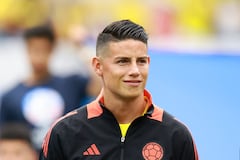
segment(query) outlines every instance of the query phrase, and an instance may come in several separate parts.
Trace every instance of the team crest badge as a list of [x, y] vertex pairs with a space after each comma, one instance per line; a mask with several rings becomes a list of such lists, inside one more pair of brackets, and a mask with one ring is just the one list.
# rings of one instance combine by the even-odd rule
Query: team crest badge
[[149, 142], [151, 143], [148, 143], [144, 146], [142, 150], [142, 154], [145, 160], [161, 160], [163, 156], [163, 150], [162, 146], [157, 143], [153, 142]]

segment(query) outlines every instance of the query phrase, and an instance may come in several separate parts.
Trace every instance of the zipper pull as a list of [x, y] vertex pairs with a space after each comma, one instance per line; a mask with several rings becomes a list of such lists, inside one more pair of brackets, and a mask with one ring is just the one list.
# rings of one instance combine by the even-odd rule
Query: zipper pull
[[125, 137], [121, 137], [121, 143], [124, 143], [125, 141]]
[[121, 139], [121, 149], [120, 160], [124, 160], [124, 147], [125, 137], [122, 136]]

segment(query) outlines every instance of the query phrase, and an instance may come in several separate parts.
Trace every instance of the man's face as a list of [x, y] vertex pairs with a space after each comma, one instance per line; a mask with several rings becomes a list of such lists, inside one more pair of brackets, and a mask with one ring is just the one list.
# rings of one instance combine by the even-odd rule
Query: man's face
[[45, 38], [37, 37], [35, 38], [31, 38], [28, 40], [27, 41], [27, 49], [28, 55], [30, 62], [31, 65], [34, 72], [35, 71], [37, 73], [46, 72], [48, 69], [48, 65], [51, 54], [53, 48], [53, 44], [47, 39]]
[[35, 160], [37, 159], [37, 155], [36, 153], [31, 147], [28, 143], [22, 140], [1, 140], [0, 143], [0, 160]]
[[102, 77], [103, 81], [104, 89], [105, 93], [110, 93], [122, 98], [126, 99], [131, 98], [135, 98], [142, 95], [143, 91], [145, 87], [148, 75], [149, 65], [150, 60], [147, 53], [147, 45], [140, 41], [131, 39], [121, 41], [117, 42], [110, 42], [104, 50], [103, 54], [99, 59], [99, 64], [97, 73]]

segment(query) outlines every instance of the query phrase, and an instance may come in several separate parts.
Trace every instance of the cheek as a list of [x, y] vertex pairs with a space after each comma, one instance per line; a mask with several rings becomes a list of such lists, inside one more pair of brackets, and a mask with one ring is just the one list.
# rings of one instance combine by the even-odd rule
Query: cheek
[[146, 70], [143, 71], [143, 75], [147, 77], [149, 72], [147, 68]]
[[123, 76], [124, 76], [125, 71], [123, 69], [119, 69], [119, 68], [112, 65], [113, 66], [106, 66], [102, 68], [102, 75], [104, 79], [109, 81], [111, 81], [109, 82], [114, 81], [121, 78]]
[[148, 74], [149, 74], [148, 70], [144, 70], [142, 73], [142, 78], [143, 78], [145, 82], [145, 84], [148, 78]]

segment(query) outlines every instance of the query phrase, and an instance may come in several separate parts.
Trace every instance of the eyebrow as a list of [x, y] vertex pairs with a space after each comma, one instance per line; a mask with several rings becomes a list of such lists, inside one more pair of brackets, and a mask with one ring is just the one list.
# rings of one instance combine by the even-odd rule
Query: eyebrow
[[[119, 56], [120, 57], [116, 57], [113, 59], [130, 59], [132, 57]], [[137, 57], [137, 59], [146, 59], [150, 57], [148, 56], [140, 56], [142, 57]]]

